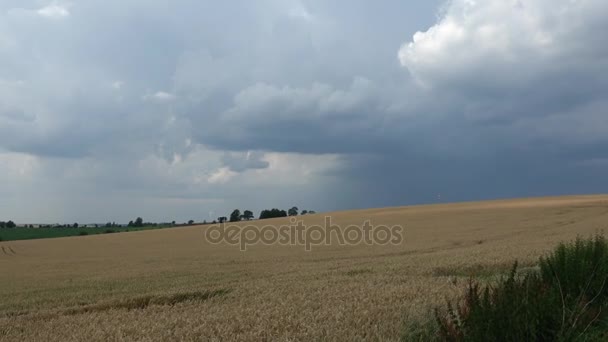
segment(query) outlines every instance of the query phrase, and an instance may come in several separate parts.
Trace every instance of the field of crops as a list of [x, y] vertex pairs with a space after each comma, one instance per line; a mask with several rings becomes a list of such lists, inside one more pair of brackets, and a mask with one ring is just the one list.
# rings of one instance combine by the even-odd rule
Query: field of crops
[[[156, 340], [268, 340], [285, 341], [308, 340], [372, 340], [397, 341], [413, 323], [426, 319], [430, 309], [459, 293], [469, 276], [493, 276], [507, 270], [516, 259], [525, 267], [532, 266], [539, 256], [559, 242], [600, 232], [608, 224], [608, 196], [596, 195], [376, 209], [330, 213], [333, 222], [343, 227], [369, 220], [374, 224], [403, 225], [403, 241], [396, 245], [344, 245], [316, 246], [309, 253], [301, 246], [253, 244], [243, 253], [238, 246], [207, 243], [204, 232], [212, 226], [202, 226], [41, 240], [0, 242], [0, 340], [59, 341]], [[304, 224], [322, 224], [324, 214], [303, 216]], [[289, 224], [288, 218], [253, 222], [274, 225]]]

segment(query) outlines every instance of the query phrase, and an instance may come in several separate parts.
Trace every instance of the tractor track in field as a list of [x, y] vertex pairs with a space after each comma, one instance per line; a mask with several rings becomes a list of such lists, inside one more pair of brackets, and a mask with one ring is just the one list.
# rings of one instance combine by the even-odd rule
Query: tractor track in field
[[12, 256], [17, 255], [17, 253], [11, 248], [13, 247], [7, 246], [0, 246], [1, 251], [2, 249], [3, 255]]

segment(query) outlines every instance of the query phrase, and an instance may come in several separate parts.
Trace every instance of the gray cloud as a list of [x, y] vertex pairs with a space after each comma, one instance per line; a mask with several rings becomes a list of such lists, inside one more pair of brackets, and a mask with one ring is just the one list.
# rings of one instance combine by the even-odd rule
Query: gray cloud
[[222, 164], [227, 167], [231, 170], [235, 172], [243, 172], [250, 169], [264, 169], [269, 167], [269, 162], [263, 159], [264, 155], [262, 153], [250, 151], [246, 153], [226, 153], [222, 158]]
[[22, 110], [18, 109], [4, 108], [6, 109], [0, 108], [0, 117], [8, 121], [25, 122], [30, 122], [32, 121], [36, 118], [23, 112]]

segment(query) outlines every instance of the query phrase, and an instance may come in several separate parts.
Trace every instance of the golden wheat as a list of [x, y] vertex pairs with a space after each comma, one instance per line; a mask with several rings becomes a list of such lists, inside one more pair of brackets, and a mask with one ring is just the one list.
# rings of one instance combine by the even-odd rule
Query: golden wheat
[[[376, 209], [331, 213], [332, 220], [343, 227], [370, 219], [373, 224], [400, 225], [404, 227], [404, 241], [399, 245], [317, 246], [307, 253], [302, 246], [256, 245], [241, 253], [236, 246], [208, 244], [203, 237], [208, 226], [32, 241], [0, 242], [4, 250], [14, 253], [0, 253], [0, 340], [61, 341], [265, 340], [280, 341], [316, 340], [372, 340], [397, 341], [407, 323], [425, 316], [430, 308], [455, 295], [468, 275], [491, 275], [508, 268], [515, 259], [529, 267], [543, 253], [560, 241], [601, 231], [608, 221], [608, 196], [597, 195]], [[324, 215], [303, 216], [304, 224], [323, 224]], [[273, 219], [261, 223], [278, 225], [290, 223], [287, 219]]]

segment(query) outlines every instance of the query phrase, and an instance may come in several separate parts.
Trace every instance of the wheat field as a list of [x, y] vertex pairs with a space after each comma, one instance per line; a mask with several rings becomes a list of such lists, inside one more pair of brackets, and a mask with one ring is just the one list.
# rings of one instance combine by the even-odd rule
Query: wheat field
[[[317, 246], [307, 253], [302, 246], [256, 245], [243, 252], [236, 246], [207, 244], [204, 237], [205, 226], [42, 240], [0, 242], [0, 340], [15, 341], [164, 341], [168, 340], [201, 341], [239, 340], [250, 341], [372, 340], [397, 341], [410, 324], [426, 318], [430, 309], [457, 295], [470, 275], [482, 277], [497, 275], [509, 268], [516, 259], [524, 267], [532, 267], [536, 259], [558, 242], [601, 232], [608, 224], [608, 195], [593, 195], [374, 209], [303, 216], [304, 224], [321, 224], [326, 214], [342, 227], [370, 220], [373, 224], [402, 225], [404, 241], [398, 245]], [[289, 224], [287, 219], [264, 220], [262, 224]]]

